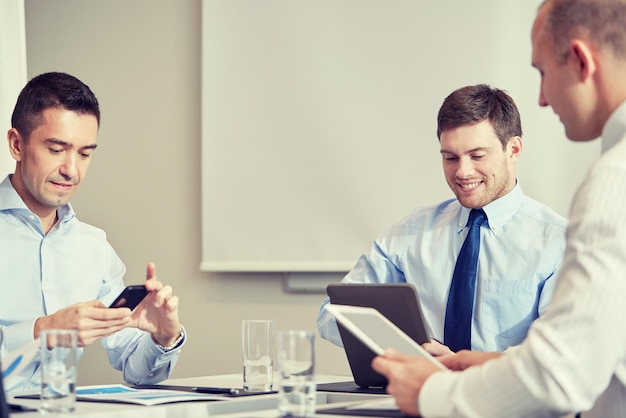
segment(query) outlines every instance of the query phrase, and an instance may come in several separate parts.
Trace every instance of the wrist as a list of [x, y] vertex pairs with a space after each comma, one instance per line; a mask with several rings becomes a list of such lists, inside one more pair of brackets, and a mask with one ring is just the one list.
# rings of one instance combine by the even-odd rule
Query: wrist
[[166, 344], [162, 344], [152, 335], [153, 341], [157, 347], [165, 352], [167, 352], [179, 347], [183, 341], [185, 337], [185, 332], [182, 325], [180, 330], [176, 337], [168, 340]]

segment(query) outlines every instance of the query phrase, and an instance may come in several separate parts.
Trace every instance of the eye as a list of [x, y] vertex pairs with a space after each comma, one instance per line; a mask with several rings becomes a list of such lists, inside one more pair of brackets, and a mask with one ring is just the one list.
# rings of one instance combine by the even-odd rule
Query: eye
[[50, 147], [49, 150], [52, 154], [58, 154], [62, 152], [63, 152], [63, 148], [59, 147]]
[[472, 159], [477, 160], [481, 160], [485, 158], [486, 156], [486, 154], [474, 154], [473, 156], [472, 154]]

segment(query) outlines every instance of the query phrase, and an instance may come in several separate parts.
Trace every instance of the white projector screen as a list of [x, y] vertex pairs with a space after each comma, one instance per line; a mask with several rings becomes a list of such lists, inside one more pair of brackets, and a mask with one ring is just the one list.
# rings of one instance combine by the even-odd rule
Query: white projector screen
[[340, 272], [350, 270], [360, 254], [368, 251], [374, 239], [417, 206], [433, 204], [453, 196], [443, 177], [436, 133], [436, 114], [444, 98], [456, 88], [483, 82], [508, 91], [518, 104], [522, 117], [525, 150], [518, 166], [518, 177], [525, 192], [565, 215], [577, 183], [600, 150], [597, 142], [582, 145], [567, 142], [557, 116], [537, 105], [539, 77], [530, 64], [530, 27], [540, 0], [315, 0], [204, 0], [202, 14], [202, 271]]

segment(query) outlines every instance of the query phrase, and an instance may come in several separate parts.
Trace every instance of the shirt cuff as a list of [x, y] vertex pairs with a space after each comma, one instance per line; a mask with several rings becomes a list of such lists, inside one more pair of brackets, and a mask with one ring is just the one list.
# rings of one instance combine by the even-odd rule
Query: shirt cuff
[[459, 377], [459, 372], [444, 371], [433, 373], [422, 386], [417, 402], [421, 416], [426, 417], [452, 416], [453, 410], [453, 404], [450, 402], [452, 390]]
[[181, 323], [181, 332], [179, 337], [178, 338], [172, 345], [165, 347], [157, 343], [153, 340], [154, 343], [157, 348], [163, 353], [169, 353], [177, 350], [180, 349], [186, 340], [186, 331], [183, 325]]
[[7, 352], [11, 352], [20, 348], [34, 341], [34, 326], [37, 318], [30, 321], [24, 321], [8, 326], [3, 327], [2, 332], [3, 339], [2, 344], [6, 348]]

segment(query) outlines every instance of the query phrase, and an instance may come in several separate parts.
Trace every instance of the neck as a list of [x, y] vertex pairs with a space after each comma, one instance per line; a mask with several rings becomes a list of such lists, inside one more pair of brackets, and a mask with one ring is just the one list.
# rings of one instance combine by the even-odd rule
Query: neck
[[618, 107], [626, 100], [626, 60], [612, 57], [609, 59], [605, 60], [605, 65], [600, 69], [597, 83], [599, 92], [599, 104], [598, 109], [601, 114], [597, 116], [603, 127], [607, 120], [614, 111]]

